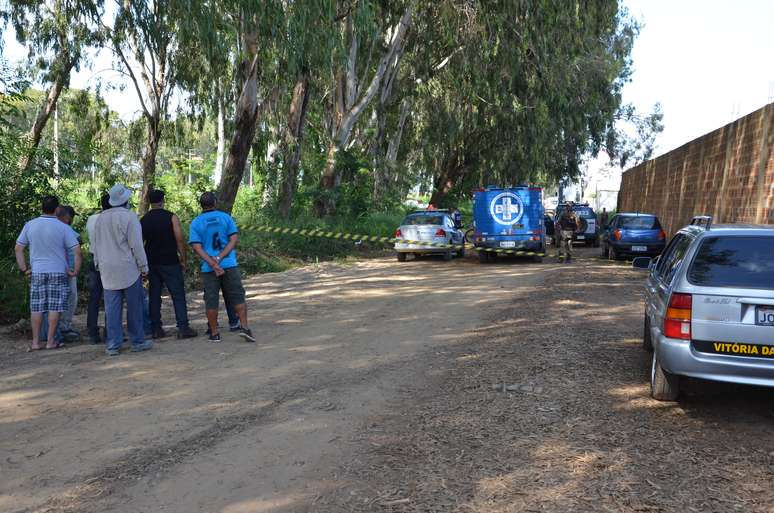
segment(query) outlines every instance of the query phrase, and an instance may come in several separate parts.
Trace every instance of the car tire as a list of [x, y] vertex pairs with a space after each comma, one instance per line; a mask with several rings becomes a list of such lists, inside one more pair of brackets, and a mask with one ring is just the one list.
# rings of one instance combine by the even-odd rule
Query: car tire
[[675, 401], [679, 394], [679, 376], [669, 373], [662, 368], [658, 359], [657, 352], [654, 351], [652, 357], [651, 382], [651, 396], [655, 399], [661, 401]]
[[593, 240], [586, 240], [585, 242], [585, 246], [587, 247], [591, 247], [593, 244]]
[[652, 338], [651, 334], [650, 325], [650, 321], [646, 311], [644, 316], [643, 329], [643, 349], [649, 352], [653, 352]]
[[543, 257], [538, 255], [532, 257], [533, 261], [533, 262], [538, 263], [542, 263], [543, 261]]
[[490, 257], [489, 252], [483, 250], [479, 250], [478, 253], [479, 262], [482, 264], [486, 264], [490, 261]]
[[460, 258], [464, 258], [465, 256], [465, 249], [463, 244], [463, 247], [460, 248], [458, 252], [458, 257]]
[[407, 254], [406, 253], [398, 252], [397, 255], [397, 261], [400, 262], [406, 262], [407, 258]]
[[443, 260], [446, 261], [451, 261], [453, 257], [453, 252], [451, 251], [447, 251], [443, 253]]

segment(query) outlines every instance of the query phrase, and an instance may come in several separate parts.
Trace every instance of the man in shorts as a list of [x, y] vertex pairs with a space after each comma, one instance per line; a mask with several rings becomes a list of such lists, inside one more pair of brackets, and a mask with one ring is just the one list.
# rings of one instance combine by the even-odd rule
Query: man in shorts
[[[48, 331], [45, 349], [56, 349], [62, 345], [54, 340], [61, 313], [67, 311], [70, 291], [69, 277], [77, 276], [81, 265], [81, 250], [75, 232], [67, 225], [59, 221], [55, 215], [59, 202], [57, 196], [44, 196], [42, 203], [42, 215], [26, 223], [17, 239], [15, 248], [16, 262], [21, 272], [31, 280], [30, 293], [30, 302], [32, 333], [33, 340], [29, 348], [33, 352], [42, 349], [40, 337], [43, 314], [48, 311]], [[72, 251], [74, 260], [72, 270], [68, 262], [68, 251]], [[29, 248], [30, 266], [27, 265], [24, 253], [25, 248]]]
[[189, 243], [202, 260], [201, 267], [206, 314], [209, 327], [209, 342], [221, 342], [218, 326], [219, 293], [222, 288], [225, 301], [232, 306], [239, 317], [241, 326], [238, 334], [249, 342], [257, 341], [248, 327], [245, 294], [237, 264], [235, 248], [238, 242], [238, 229], [232, 217], [226, 213], [216, 209], [217, 203], [215, 193], [205, 191], [200, 198], [202, 213], [193, 220], [190, 226]]

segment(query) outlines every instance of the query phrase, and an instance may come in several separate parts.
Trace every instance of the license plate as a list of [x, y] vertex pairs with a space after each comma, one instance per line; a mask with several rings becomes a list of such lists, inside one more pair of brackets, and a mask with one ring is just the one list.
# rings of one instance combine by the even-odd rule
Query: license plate
[[577, 235], [577, 240], [583, 240], [585, 239], [585, 235]]
[[647, 246], [632, 246], [632, 251], [641, 252], [646, 252], [647, 250]]
[[774, 307], [770, 307], [758, 306], [756, 309], [756, 325], [763, 326], [774, 326]]
[[500, 243], [500, 247], [505, 248], [514, 248], [516, 244], [515, 241], [501, 241]]

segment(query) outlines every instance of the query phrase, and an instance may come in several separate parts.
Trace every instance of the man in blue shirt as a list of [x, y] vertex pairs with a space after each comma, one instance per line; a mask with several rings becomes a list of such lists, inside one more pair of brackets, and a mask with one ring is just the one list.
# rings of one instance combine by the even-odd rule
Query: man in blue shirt
[[231, 215], [216, 209], [217, 202], [214, 192], [204, 192], [199, 199], [203, 212], [193, 220], [190, 226], [189, 243], [202, 260], [201, 269], [204, 292], [205, 308], [209, 326], [209, 342], [220, 342], [221, 338], [218, 329], [218, 319], [219, 293], [222, 288], [225, 301], [233, 307], [241, 322], [240, 336], [251, 342], [257, 341], [248, 327], [245, 294], [237, 264], [235, 248], [238, 242], [238, 229]]

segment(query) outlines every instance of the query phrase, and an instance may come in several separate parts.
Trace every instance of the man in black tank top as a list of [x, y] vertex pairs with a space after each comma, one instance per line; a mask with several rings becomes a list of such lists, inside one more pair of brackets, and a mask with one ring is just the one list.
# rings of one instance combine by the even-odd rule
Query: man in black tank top
[[166, 337], [161, 322], [161, 292], [165, 284], [172, 298], [177, 324], [177, 339], [196, 337], [197, 332], [189, 327], [183, 274], [187, 265], [187, 254], [179, 218], [173, 213], [164, 209], [164, 191], [154, 190], [149, 193], [151, 208], [141, 219], [144, 244], [149, 266], [149, 305], [151, 324], [154, 339]]

